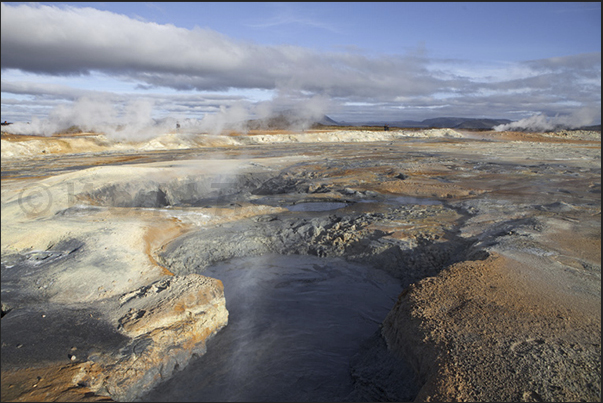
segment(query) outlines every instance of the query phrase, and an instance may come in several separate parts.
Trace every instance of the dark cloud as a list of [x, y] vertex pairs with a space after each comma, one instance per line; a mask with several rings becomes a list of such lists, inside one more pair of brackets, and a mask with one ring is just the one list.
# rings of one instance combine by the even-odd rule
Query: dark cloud
[[371, 58], [358, 54], [342, 53], [322, 53], [295, 46], [264, 46], [234, 41], [214, 31], [198, 28], [188, 30], [169, 25], [161, 25], [133, 20], [121, 15], [89, 8], [65, 8], [26, 5], [10, 6], [2, 4], [2, 28], [1, 59], [2, 67], [43, 74], [66, 75], [88, 74], [92, 71], [125, 75], [152, 86], [215, 91], [231, 88], [253, 88], [272, 89], [283, 87], [325, 93], [336, 97], [357, 96], [376, 98], [403, 94], [414, 95], [432, 92], [448, 86], [448, 82], [432, 77], [425, 68], [426, 60], [412, 56], [387, 56]]

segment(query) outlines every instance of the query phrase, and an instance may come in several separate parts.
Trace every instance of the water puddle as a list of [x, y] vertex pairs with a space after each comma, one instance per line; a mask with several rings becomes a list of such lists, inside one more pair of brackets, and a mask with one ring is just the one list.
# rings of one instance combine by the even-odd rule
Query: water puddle
[[229, 324], [210, 340], [207, 353], [192, 362], [185, 368], [142, 398], [143, 401], [346, 401], [354, 390], [349, 370], [349, 360], [358, 350], [361, 343], [373, 334], [394, 304], [401, 288], [397, 280], [380, 270], [334, 258], [323, 258], [301, 255], [266, 255], [259, 257], [238, 258], [209, 267], [203, 274], [222, 280], [225, 288], [226, 305], [229, 312]]
[[347, 206], [349, 204], [342, 202], [304, 202], [285, 207], [290, 211], [295, 211], [314, 212], [334, 210], [342, 208]]

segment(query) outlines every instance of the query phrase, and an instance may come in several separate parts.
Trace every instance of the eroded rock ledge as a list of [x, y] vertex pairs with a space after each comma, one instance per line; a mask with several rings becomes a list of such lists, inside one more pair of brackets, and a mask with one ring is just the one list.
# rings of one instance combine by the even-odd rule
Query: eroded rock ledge
[[228, 318], [223, 291], [223, 285], [219, 280], [195, 274], [183, 276], [169, 277], [120, 297], [120, 316], [118, 329], [133, 340], [121, 351], [121, 355], [114, 363], [101, 356], [99, 362], [105, 361], [102, 378], [90, 378], [89, 387], [96, 392], [105, 389], [114, 400], [129, 401], [154, 387], [161, 379], [169, 378], [176, 369], [186, 366], [192, 356], [204, 354], [206, 341], [228, 323]]
[[[90, 335], [83, 341], [82, 328], [88, 328], [91, 324], [85, 323], [65, 335], [65, 340], [51, 341], [41, 347], [67, 351], [72, 364], [54, 365], [26, 371], [19, 370], [3, 372], [3, 384], [12, 385], [10, 390], [3, 391], [3, 400], [35, 401], [92, 399], [101, 401], [103, 396], [119, 401], [132, 401], [180, 368], [186, 366], [192, 357], [204, 354], [207, 340], [227, 324], [228, 318], [223, 292], [223, 285], [219, 280], [195, 274], [168, 277], [123, 295], [119, 298], [98, 303], [105, 309], [112, 309], [115, 313], [116, 323], [104, 323], [103, 328], [117, 329], [119, 334], [113, 336], [113, 342], [107, 344], [107, 336], [101, 336], [105, 344], [94, 343]], [[77, 320], [78, 316], [93, 316], [93, 314], [74, 309], [66, 315], [69, 322]], [[49, 313], [35, 315], [51, 321], [61, 316], [59, 307], [57, 314]], [[3, 325], [14, 329], [9, 316], [3, 319]], [[20, 341], [25, 344], [36, 343], [21, 336]], [[35, 387], [27, 390], [26, 382], [34, 382]], [[68, 327], [69, 323], [55, 323], [54, 326]], [[10, 342], [11, 337], [3, 337], [3, 342]], [[53, 331], [50, 327], [44, 326], [44, 331]], [[67, 350], [70, 341], [75, 346]], [[27, 374], [31, 374], [32, 379], [27, 380]]]

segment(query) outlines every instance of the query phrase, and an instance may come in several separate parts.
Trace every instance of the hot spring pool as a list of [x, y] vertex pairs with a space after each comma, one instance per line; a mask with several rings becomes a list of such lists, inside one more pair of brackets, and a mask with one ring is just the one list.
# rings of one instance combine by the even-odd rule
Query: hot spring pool
[[211, 266], [201, 274], [221, 279], [225, 289], [226, 305], [229, 312], [229, 324], [208, 342], [207, 354], [194, 360], [184, 369], [143, 397], [142, 401], [346, 401], [354, 389], [349, 371], [349, 360], [358, 350], [361, 343], [375, 332], [393, 305], [401, 289], [399, 282], [383, 271], [337, 258], [323, 258], [301, 255], [266, 255], [258, 257], [237, 258]]

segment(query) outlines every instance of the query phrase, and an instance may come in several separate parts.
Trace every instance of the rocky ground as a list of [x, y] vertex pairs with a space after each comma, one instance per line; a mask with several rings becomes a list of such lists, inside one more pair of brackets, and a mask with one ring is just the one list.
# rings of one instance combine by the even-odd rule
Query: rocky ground
[[601, 401], [600, 246], [600, 132], [527, 133], [438, 130], [377, 132], [345, 130], [296, 133], [261, 133], [216, 137], [172, 134], [143, 144], [116, 144], [97, 134], [46, 138], [2, 135], [2, 401], [136, 400], [206, 351], [206, 342], [229, 322], [221, 282], [202, 275], [205, 267], [231, 258], [269, 254], [305, 254], [323, 257], [339, 257], [381, 268], [396, 277], [405, 288], [383, 323], [349, 364], [356, 387], [355, 400], [478, 401]]

